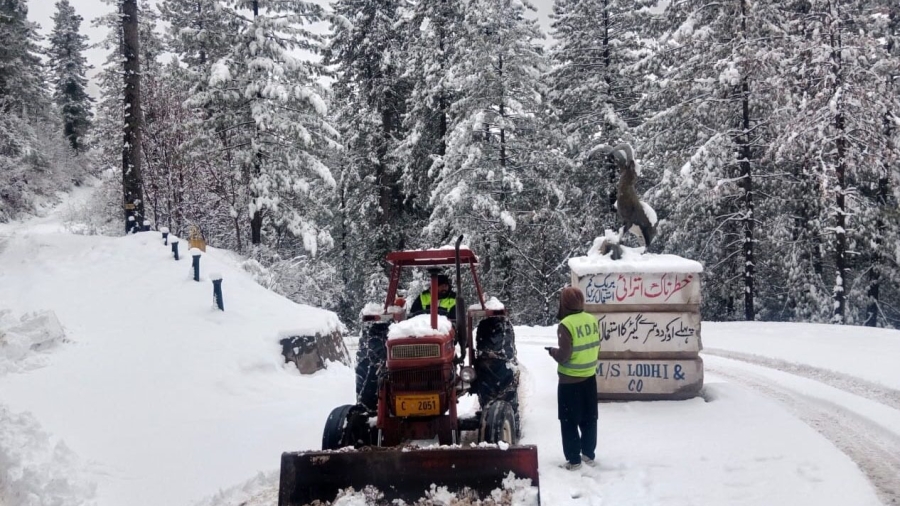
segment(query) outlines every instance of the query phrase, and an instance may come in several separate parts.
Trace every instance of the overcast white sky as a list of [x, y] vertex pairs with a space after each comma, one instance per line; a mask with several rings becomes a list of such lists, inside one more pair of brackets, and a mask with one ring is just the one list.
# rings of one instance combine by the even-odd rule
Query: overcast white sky
[[[77, 13], [83, 17], [82, 32], [88, 35], [90, 45], [98, 44], [106, 34], [105, 28], [96, 28], [91, 25], [91, 21], [113, 10], [112, 6], [101, 0], [70, 0]], [[52, 16], [55, 11], [55, 0], [29, 0], [29, 18], [41, 25], [40, 33], [46, 36], [52, 30]], [[549, 29], [549, 15], [552, 9], [553, 0], [531, 0], [538, 11], [538, 18], [542, 29], [547, 33]], [[85, 56], [94, 68], [88, 75], [93, 77], [106, 59], [106, 50], [102, 48], [92, 48], [87, 51]], [[91, 83], [88, 92], [95, 97], [99, 94], [95, 84]], [[157, 0], [150, 0], [155, 4]]]

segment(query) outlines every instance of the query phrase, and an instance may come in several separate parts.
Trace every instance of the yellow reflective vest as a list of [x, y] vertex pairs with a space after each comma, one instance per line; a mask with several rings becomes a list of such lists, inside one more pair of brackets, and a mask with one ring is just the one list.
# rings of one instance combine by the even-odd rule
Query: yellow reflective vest
[[[443, 299], [440, 299], [438, 304], [439, 308], [443, 309], [452, 314], [452, 310], [455, 308], [456, 302], [455, 298], [447, 298]], [[425, 292], [420, 295], [420, 302], [422, 306], [423, 310], [430, 307], [431, 301], [431, 295], [429, 292]]]
[[561, 322], [569, 332], [573, 342], [572, 355], [568, 362], [558, 365], [558, 373], [574, 377], [589, 377], [595, 374], [600, 344], [600, 337], [598, 323], [595, 317], [589, 313], [579, 312], [565, 317]]

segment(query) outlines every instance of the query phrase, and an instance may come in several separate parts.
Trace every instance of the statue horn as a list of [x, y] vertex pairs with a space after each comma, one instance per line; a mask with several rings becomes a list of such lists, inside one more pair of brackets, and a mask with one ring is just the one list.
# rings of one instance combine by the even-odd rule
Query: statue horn
[[624, 157], [624, 161], [625, 163], [629, 162], [634, 161], [634, 153], [633, 149], [630, 144], [626, 143], [621, 143], [614, 148], [616, 152], [622, 152]]

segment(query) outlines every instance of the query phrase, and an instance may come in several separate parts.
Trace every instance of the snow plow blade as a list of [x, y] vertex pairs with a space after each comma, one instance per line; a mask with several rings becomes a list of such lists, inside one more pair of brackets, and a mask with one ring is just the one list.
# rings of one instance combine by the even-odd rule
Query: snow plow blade
[[288, 452], [282, 454], [278, 506], [301, 506], [317, 501], [334, 501], [340, 490], [350, 487], [357, 491], [372, 485], [383, 493], [385, 502], [397, 499], [414, 502], [423, 497], [433, 484], [445, 487], [453, 493], [467, 487], [485, 498], [493, 490], [500, 487], [511, 471], [517, 478], [529, 478], [532, 487], [539, 488], [537, 447], [532, 445], [506, 448], [460, 448], [413, 450], [394, 448], [374, 448], [355, 451], [338, 451]]

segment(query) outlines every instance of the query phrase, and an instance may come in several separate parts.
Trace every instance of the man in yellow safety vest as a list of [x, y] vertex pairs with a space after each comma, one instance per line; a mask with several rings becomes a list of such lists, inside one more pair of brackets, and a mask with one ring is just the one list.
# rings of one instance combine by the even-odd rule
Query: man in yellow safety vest
[[[449, 276], [441, 274], [437, 276], [438, 282], [438, 310], [440, 314], [446, 314], [447, 318], [455, 319], [456, 294], [452, 290], [452, 286]], [[432, 297], [430, 290], [426, 290], [417, 298], [413, 302], [411, 309], [411, 314], [425, 313], [430, 312], [430, 306], [432, 302]]]
[[561, 293], [558, 316], [560, 323], [557, 329], [558, 347], [547, 347], [548, 352], [558, 364], [558, 417], [560, 421], [564, 455], [567, 461], [562, 467], [568, 470], [578, 470], [584, 463], [593, 466], [597, 439], [597, 423], [598, 415], [596, 369], [600, 347], [600, 337], [598, 323], [594, 316], [584, 312], [584, 295], [578, 287], [565, 287]]

